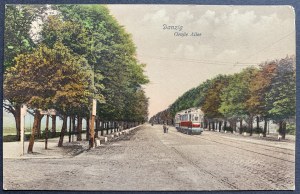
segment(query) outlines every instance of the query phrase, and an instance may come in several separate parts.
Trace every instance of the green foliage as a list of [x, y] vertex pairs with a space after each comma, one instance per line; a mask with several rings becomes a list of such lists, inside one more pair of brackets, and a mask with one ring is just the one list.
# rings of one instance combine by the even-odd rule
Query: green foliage
[[[145, 65], [138, 62], [136, 58], [136, 49], [130, 36], [109, 13], [107, 7], [100, 5], [52, 5], [52, 9], [60, 11], [54, 16], [45, 16], [46, 7], [35, 5], [21, 6], [7, 5], [6, 10], [5, 57], [5, 65], [8, 69], [5, 75], [5, 98], [11, 103], [19, 104], [26, 103], [32, 108], [56, 108], [60, 113], [73, 114], [79, 114], [85, 116], [89, 114], [89, 106], [91, 98], [96, 98], [100, 104], [98, 104], [98, 115], [104, 120], [118, 120], [129, 119], [133, 121], [146, 119], [148, 112], [148, 100], [140, 86], [149, 82], [148, 78], [144, 74]], [[38, 48], [34, 50], [35, 45], [29, 32], [32, 24], [37, 18], [43, 21], [41, 37], [37, 42]]]
[[272, 80], [277, 71], [276, 67], [276, 63], [275, 61], [271, 61], [260, 65], [260, 69], [256, 74], [254, 78], [250, 81], [249, 89], [250, 91], [250, 95], [246, 102], [247, 111], [252, 115], [257, 115], [268, 116], [268, 109], [271, 108], [267, 106], [266, 101], [266, 95], [270, 89], [271, 87]]
[[173, 118], [177, 112], [187, 109], [191, 107], [198, 107], [203, 105], [207, 91], [211, 85], [212, 84], [212, 80], [208, 80], [206, 81], [198, 86], [199, 87], [193, 88], [191, 89], [178, 98], [171, 106], [170, 104], [170, 111]]
[[30, 36], [31, 23], [35, 20], [36, 16], [35, 12], [32, 8], [28, 6], [6, 5], [5, 10], [5, 22], [4, 45], [4, 70], [14, 65], [15, 61], [15, 57], [19, 54], [29, 52], [35, 47], [35, 45]]
[[270, 89], [266, 95], [266, 102], [270, 108], [269, 108], [268, 112], [273, 119], [278, 120], [282, 120], [291, 117], [295, 116], [296, 106], [296, 81], [295, 62], [295, 58], [291, 57], [287, 57], [276, 62], [276, 75], [273, 77], [272, 82]]
[[254, 79], [255, 75], [256, 75], [257, 69], [253, 68], [247, 68], [242, 71], [243, 72], [237, 73], [229, 77], [229, 82], [227, 87], [224, 87], [221, 93], [221, 100], [222, 102], [220, 107], [219, 110], [226, 118], [242, 118], [246, 117], [247, 114], [248, 116], [247, 108], [245, 102], [249, 97], [250, 95], [250, 81]]
[[[54, 42], [59, 40], [75, 53], [81, 55], [86, 58], [94, 71], [94, 80], [93, 84], [96, 89], [95, 95], [104, 98], [99, 98], [98, 115], [105, 120], [123, 120], [127, 116], [124, 114], [128, 112], [126, 104], [130, 103], [128, 99], [135, 98], [136, 90], [140, 88], [142, 84], [148, 83], [148, 79], [144, 76], [144, 70], [145, 64], [140, 64], [135, 57], [136, 53], [135, 47], [130, 36], [125, 31], [109, 13], [108, 9], [104, 6], [100, 5], [57, 5], [54, 7], [60, 11], [61, 16], [50, 17], [48, 22], [44, 25], [43, 34], [43, 42], [51, 47]], [[148, 111], [146, 106], [144, 111]]]
[[70, 109], [79, 109], [87, 105], [88, 99], [91, 96], [93, 88], [88, 87], [91, 83], [91, 70], [85, 59], [81, 57], [72, 54], [62, 43], [59, 42], [54, 44], [53, 49], [49, 48], [44, 45], [42, 45], [32, 53], [19, 55], [16, 59], [16, 65], [8, 69], [5, 75], [4, 87], [5, 93], [4, 92], [5, 98], [20, 97], [22, 102], [27, 104], [31, 109], [43, 109], [54, 108], [60, 111], [61, 113], [70, 111]]
[[221, 93], [223, 89], [227, 87], [229, 80], [229, 76], [219, 75], [211, 81], [213, 81], [213, 84], [212, 82], [211, 86], [207, 91], [204, 103], [201, 109], [206, 114], [204, 115], [208, 118], [221, 118], [224, 116], [223, 115], [219, 110], [222, 102], [221, 99]]
[[[16, 57], [21, 54], [31, 53], [36, 46], [32, 38], [35, 34], [31, 29], [31, 25], [33, 21], [36, 21], [44, 17], [44, 13], [47, 7], [43, 5], [6, 5], [5, 10], [5, 22], [4, 45], [4, 73], [7, 68], [13, 67], [16, 63]], [[8, 98], [4, 97], [5, 99], [3, 103], [3, 106], [6, 111], [13, 114], [17, 122], [20, 115], [19, 109], [24, 100], [22, 96], [19, 96], [11, 96]], [[19, 125], [20, 124], [16, 123], [17, 130], [19, 130]]]
[[129, 93], [127, 94], [128, 98], [125, 103], [126, 109], [124, 113], [124, 119], [127, 121], [135, 121], [144, 122], [148, 120], [148, 99], [146, 96], [144, 91], [139, 89], [139, 90], [136, 91], [132, 93]]
[[[98, 115], [103, 120], [118, 120], [143, 121], [147, 120], [148, 112], [148, 101], [143, 90], [141, 89], [141, 85], [148, 83], [148, 79], [144, 74], [145, 64], [140, 64], [136, 58], [136, 49], [130, 36], [109, 13], [108, 9], [101, 5], [51, 5], [52, 9], [56, 9], [58, 14], [54, 16], [48, 16], [47, 11], [49, 6], [44, 7], [39, 5], [13, 6], [8, 5], [6, 9], [5, 30], [5, 66], [4, 97], [8, 103], [4, 105], [6, 110], [15, 115], [17, 125], [20, 114], [20, 105], [24, 103], [34, 110], [35, 117], [33, 131], [38, 127], [39, 109], [55, 108], [62, 116], [73, 115], [84, 117], [90, 115], [92, 99], [98, 100]], [[31, 27], [33, 21], [42, 21], [42, 33], [32, 34]], [[32, 135], [28, 150], [32, 149], [34, 139]]]
[[[171, 119], [179, 111], [193, 107], [200, 107], [205, 114], [206, 118], [214, 119], [215, 118], [223, 118], [227, 120], [232, 120], [241, 119], [248, 120], [248, 125], [254, 116], [259, 116], [279, 121], [283, 121], [295, 117], [296, 103], [296, 84], [295, 57], [294, 56], [261, 64], [259, 69], [253, 67], [245, 68], [240, 72], [229, 76], [221, 75], [201, 83], [198, 87], [190, 89], [177, 99], [169, 108], [158, 113], [151, 118], [150, 121], [157, 120]], [[242, 131], [247, 131], [252, 133], [252, 129], [248, 129], [250, 126], [243, 126]], [[287, 131], [293, 132], [293, 126], [288, 126]], [[264, 130], [260, 128], [253, 132], [261, 133]]]

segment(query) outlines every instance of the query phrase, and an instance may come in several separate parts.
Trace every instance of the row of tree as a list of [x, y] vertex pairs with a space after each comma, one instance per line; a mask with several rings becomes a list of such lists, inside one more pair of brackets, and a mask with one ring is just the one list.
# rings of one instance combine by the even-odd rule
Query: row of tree
[[[249, 67], [244, 69], [240, 72], [232, 75], [219, 75], [200, 84], [199, 86], [188, 91], [181, 96], [167, 109], [158, 113], [151, 118], [150, 121], [161, 121], [172, 120], [177, 112], [183, 110], [193, 107], [200, 107], [205, 114], [206, 126], [210, 127], [209, 122], [214, 127], [214, 123], [225, 124], [229, 121], [232, 130], [237, 130], [236, 122], [240, 123], [239, 129], [247, 130], [252, 136], [253, 130], [253, 123], [255, 118], [257, 122], [257, 128], [259, 128], [259, 121], [264, 121], [264, 125], [262, 132], [266, 137], [267, 123], [270, 119], [279, 124], [279, 132], [284, 138], [286, 133], [286, 124], [289, 119], [295, 119], [296, 103], [296, 73], [295, 69], [296, 65], [294, 56], [288, 56], [279, 60], [270, 61], [260, 64], [258, 68], [254, 67]], [[246, 126], [242, 123], [246, 121]]]
[[[28, 152], [32, 152], [35, 131], [40, 127], [41, 117], [40, 110], [55, 109], [63, 121], [62, 136], [65, 130], [68, 116], [76, 118], [79, 126], [83, 118], [89, 120], [91, 109], [92, 99], [97, 99], [97, 118], [103, 121], [119, 121], [142, 122], [147, 121], [148, 109], [148, 100], [141, 86], [149, 82], [144, 73], [145, 64], [140, 64], [136, 58], [136, 49], [130, 35], [117, 22], [115, 18], [111, 16], [107, 7], [100, 5], [53, 5], [49, 6], [33, 5], [7, 5], [5, 17], [4, 78], [4, 109], [13, 114], [16, 122], [17, 139], [20, 139], [20, 108], [23, 103], [29, 107], [34, 118], [30, 144]], [[35, 24], [41, 24], [34, 29]]]

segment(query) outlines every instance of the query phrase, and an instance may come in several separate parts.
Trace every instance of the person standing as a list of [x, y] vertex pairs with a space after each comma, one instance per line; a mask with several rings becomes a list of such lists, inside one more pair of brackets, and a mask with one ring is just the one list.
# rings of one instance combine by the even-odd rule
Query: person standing
[[164, 133], [167, 133], [168, 129], [166, 123], [164, 121], [163, 128]]

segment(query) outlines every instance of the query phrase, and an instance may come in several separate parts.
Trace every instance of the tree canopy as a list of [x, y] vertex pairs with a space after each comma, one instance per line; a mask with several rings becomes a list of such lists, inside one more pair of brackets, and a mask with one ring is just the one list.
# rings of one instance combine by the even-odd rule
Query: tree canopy
[[[247, 67], [240, 72], [232, 75], [219, 75], [202, 83], [196, 87], [189, 90], [182, 95], [166, 109], [157, 113], [149, 120], [172, 120], [177, 112], [194, 107], [200, 107], [205, 114], [206, 118], [211, 119], [238, 120], [246, 120], [252, 133], [252, 124], [254, 116], [263, 118], [266, 123], [268, 119], [280, 122], [284, 122], [295, 117], [296, 101], [295, 56], [288, 56], [279, 60], [267, 61], [261, 64], [257, 67]], [[266, 132], [265, 123], [264, 132]]]
[[143, 71], [145, 64], [139, 64], [135, 56], [136, 51], [130, 35], [125, 31], [109, 13], [108, 9], [104, 6], [98, 5], [57, 5], [56, 7], [62, 15], [49, 18], [49, 22], [45, 24], [43, 32], [43, 43], [51, 46], [55, 41], [59, 39], [70, 49], [75, 53], [79, 54], [85, 57], [94, 71], [94, 84], [97, 91], [95, 94], [100, 94], [104, 96], [103, 100], [99, 100], [99, 104], [98, 115], [105, 120], [115, 119], [113, 120], [124, 120], [127, 111], [126, 104], [126, 100], [133, 98], [137, 89], [143, 84], [149, 83]]
[[[39, 10], [37, 5], [10, 5], [6, 6], [5, 31], [5, 57], [4, 95], [7, 110], [13, 113], [16, 119], [20, 117], [20, 113], [15, 115], [13, 110], [19, 110], [21, 104], [24, 103], [34, 110], [53, 108], [59, 111], [59, 114], [89, 116], [91, 99], [96, 99], [98, 103], [97, 110], [97, 115], [101, 120], [112, 121], [122, 121], [127, 120], [143, 122], [147, 120], [148, 108], [148, 100], [141, 86], [150, 82], [144, 74], [145, 64], [139, 62], [136, 57], [136, 49], [131, 37], [110, 13], [107, 7], [102, 5], [62, 5], [46, 6]], [[30, 32], [34, 21], [42, 20], [41, 28], [38, 39], [34, 39], [34, 35]], [[55, 10], [56, 14], [48, 15], [47, 13], [50, 9]]]
[[93, 88], [89, 87], [91, 83], [91, 70], [84, 58], [70, 54], [72, 53], [61, 43], [59, 42], [54, 44], [53, 49], [51, 49], [43, 45], [36, 49], [30, 54], [21, 54], [16, 59], [16, 65], [13, 67], [8, 69], [5, 74], [4, 87], [5, 92], [4, 94], [5, 98], [18, 97], [22, 98], [20, 101], [27, 104], [31, 109], [43, 109], [54, 108], [64, 112], [72, 108], [79, 108], [86, 105], [88, 103], [88, 99], [93, 93]]

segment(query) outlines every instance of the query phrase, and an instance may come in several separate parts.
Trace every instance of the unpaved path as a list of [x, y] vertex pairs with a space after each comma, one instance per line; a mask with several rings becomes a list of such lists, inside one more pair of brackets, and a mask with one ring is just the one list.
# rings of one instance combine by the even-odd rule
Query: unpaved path
[[199, 136], [191, 136], [179, 133], [171, 126], [168, 134], [163, 134], [161, 125], [150, 126], [146, 125], [138, 128], [133, 134], [123, 137], [118, 141], [114, 141], [107, 144], [71, 157], [51, 158], [4, 159], [4, 189], [65, 190], [249, 190], [288, 190], [294, 188], [294, 173], [295, 169], [294, 150], [294, 143], [288, 142], [269, 142], [238, 137], [212, 132], [205, 132]]

